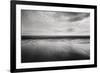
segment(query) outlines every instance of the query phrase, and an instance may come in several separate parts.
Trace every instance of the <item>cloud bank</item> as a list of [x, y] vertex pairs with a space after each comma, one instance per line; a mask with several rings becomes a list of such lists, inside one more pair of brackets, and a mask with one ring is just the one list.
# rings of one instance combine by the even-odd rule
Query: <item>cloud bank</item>
[[90, 14], [88, 13], [71, 12], [65, 12], [49, 11], [44, 11], [28, 10], [21, 10], [21, 22], [22, 28], [21, 26], [22, 30], [22, 35], [33, 35], [31, 36], [38, 35], [61, 35], [59, 36], [63, 35], [65, 36], [72, 35], [89, 35], [90, 33]]

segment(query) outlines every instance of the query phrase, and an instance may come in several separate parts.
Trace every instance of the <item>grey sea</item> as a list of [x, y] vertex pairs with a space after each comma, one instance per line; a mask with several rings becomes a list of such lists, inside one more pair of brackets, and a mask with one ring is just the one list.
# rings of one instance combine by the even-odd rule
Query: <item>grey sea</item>
[[86, 39], [82, 38], [84, 39], [80, 38], [82, 39], [78, 38], [74, 39], [65, 38], [63, 39], [22, 39], [21, 44], [21, 62], [25, 63], [32, 62], [42, 62], [57, 61], [62, 61], [77, 60], [86, 60], [90, 59], [90, 41], [89, 37], [88, 39], [84, 38]]

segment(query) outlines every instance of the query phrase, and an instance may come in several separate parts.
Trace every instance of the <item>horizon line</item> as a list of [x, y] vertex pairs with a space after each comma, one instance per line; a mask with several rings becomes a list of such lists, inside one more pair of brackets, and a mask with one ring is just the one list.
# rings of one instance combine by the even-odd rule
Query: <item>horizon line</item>
[[90, 38], [90, 35], [89, 35], [81, 36], [83, 35], [79, 36], [75, 36], [77, 35], [73, 36], [40, 36], [42, 35], [38, 36], [24, 36], [26, 35], [23, 36], [22, 34], [21, 39], [62, 39], [67, 38], [71, 39], [80, 38]]

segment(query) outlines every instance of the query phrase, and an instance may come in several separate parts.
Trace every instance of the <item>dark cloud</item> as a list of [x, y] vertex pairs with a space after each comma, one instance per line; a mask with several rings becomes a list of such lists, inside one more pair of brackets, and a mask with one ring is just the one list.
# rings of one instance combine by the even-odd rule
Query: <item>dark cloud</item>
[[69, 19], [70, 22], [77, 21], [81, 20], [90, 16], [90, 14], [88, 13], [84, 14], [81, 14], [74, 16]]

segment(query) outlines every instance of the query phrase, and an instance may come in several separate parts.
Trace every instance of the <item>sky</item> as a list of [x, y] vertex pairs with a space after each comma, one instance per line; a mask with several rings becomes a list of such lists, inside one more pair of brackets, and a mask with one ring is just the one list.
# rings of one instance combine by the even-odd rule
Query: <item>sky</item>
[[61, 36], [65, 35], [63, 36], [68, 36], [73, 35], [71, 36], [78, 35], [90, 35], [90, 13], [80, 12], [82, 13], [78, 12], [66, 12], [54, 11], [50, 11], [34, 10], [21, 10], [21, 35], [37, 36], [38, 35], [47, 35], [51, 36], [49, 35], [53, 36], [54, 35]]

